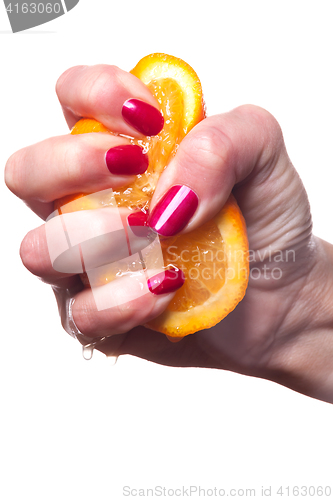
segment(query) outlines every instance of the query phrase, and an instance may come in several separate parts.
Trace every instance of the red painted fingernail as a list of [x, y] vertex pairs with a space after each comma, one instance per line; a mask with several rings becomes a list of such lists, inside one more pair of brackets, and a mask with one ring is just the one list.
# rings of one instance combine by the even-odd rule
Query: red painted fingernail
[[169, 269], [148, 279], [148, 287], [151, 293], [157, 295], [174, 292], [178, 289], [184, 284], [185, 280], [185, 276], [182, 270], [178, 269]]
[[169, 189], [167, 192], [154, 208], [149, 218], [148, 222], [149, 226], [162, 236], [173, 236], [182, 230], [190, 220], [196, 211], [198, 204], [198, 198], [194, 191], [186, 186], [176, 185]]
[[148, 155], [144, 153], [142, 148], [137, 145], [123, 145], [111, 148], [106, 153], [105, 159], [107, 167], [112, 174], [119, 175], [136, 175], [144, 173], [148, 167]]
[[131, 230], [135, 236], [142, 237], [146, 237], [149, 232], [150, 231], [151, 231], [147, 224], [148, 218], [148, 214], [145, 213], [141, 211], [137, 211], [139, 212], [134, 212], [130, 214], [127, 218], [127, 222], [131, 229]]
[[132, 227], [137, 226], [145, 226], [147, 223], [148, 218], [148, 214], [141, 211], [137, 211], [139, 212], [134, 212], [129, 215], [127, 219], [128, 220], [128, 224]]
[[122, 116], [127, 123], [144, 135], [149, 136], [157, 135], [162, 130], [164, 123], [164, 118], [158, 109], [151, 105], [143, 101], [136, 99], [129, 99], [124, 104], [122, 108]]

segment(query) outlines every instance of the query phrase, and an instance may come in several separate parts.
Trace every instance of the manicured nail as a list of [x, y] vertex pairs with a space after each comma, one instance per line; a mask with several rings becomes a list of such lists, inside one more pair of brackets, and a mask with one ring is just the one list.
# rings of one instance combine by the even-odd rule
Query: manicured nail
[[148, 214], [145, 213], [141, 211], [137, 211], [139, 212], [134, 212], [130, 214], [127, 218], [127, 222], [131, 229], [131, 230], [135, 236], [140, 237], [147, 237], [148, 232], [151, 231], [147, 224], [148, 218]]
[[169, 269], [148, 279], [147, 285], [148, 284], [149, 291], [156, 295], [174, 292], [178, 289], [184, 284], [185, 280], [185, 276], [182, 270], [178, 269]]
[[123, 104], [122, 113], [124, 120], [142, 134], [148, 136], [153, 136], [158, 134], [162, 130], [164, 123], [164, 118], [157, 108], [143, 101], [136, 99], [129, 99]]
[[107, 167], [112, 174], [119, 175], [136, 175], [144, 173], [148, 167], [148, 155], [144, 153], [142, 148], [137, 145], [123, 145], [111, 148], [106, 153], [105, 159]]
[[197, 209], [198, 203], [198, 197], [188, 186], [176, 185], [169, 189], [167, 192], [154, 208], [149, 218], [148, 222], [149, 226], [162, 236], [173, 236], [182, 230], [188, 223]]

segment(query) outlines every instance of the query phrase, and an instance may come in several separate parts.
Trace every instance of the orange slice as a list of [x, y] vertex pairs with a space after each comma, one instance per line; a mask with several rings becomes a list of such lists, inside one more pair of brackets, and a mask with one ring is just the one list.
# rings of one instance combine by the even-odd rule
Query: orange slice
[[[247, 286], [249, 273], [248, 252], [248, 244], [244, 219], [234, 198], [232, 194], [219, 214], [200, 228], [190, 233], [161, 240], [165, 267], [181, 268], [185, 274], [185, 284], [179, 289], [163, 314], [146, 325], [150, 328], [165, 333], [168, 337], [176, 339], [213, 326], [219, 322], [232, 311], [244, 296]], [[131, 143], [141, 145], [149, 155], [149, 167], [145, 173], [137, 176], [135, 182], [129, 186], [113, 191], [117, 204], [135, 211], [140, 210], [146, 212], [160, 175], [176, 152], [182, 139], [205, 115], [205, 111], [200, 81], [193, 69], [181, 59], [164, 54], [157, 53], [144, 57], [131, 72], [146, 84], [159, 103], [164, 119], [164, 127], [156, 137], [148, 137], [143, 140], [131, 139]], [[83, 194], [68, 195], [55, 203], [57, 208], [67, 209], [63, 205], [71, 201], [70, 211], [86, 209], [99, 208], [86, 202]], [[71, 133], [76, 134], [92, 132], [109, 132], [102, 124], [91, 119], [82, 119], [74, 127]], [[112, 280], [113, 276], [102, 276], [100, 285]], [[107, 205], [107, 199], [102, 205]]]
[[248, 254], [248, 244], [244, 219], [232, 194], [220, 213], [200, 228], [189, 233], [171, 238], [162, 242], [165, 265], [172, 265], [183, 270], [186, 277], [185, 283], [176, 293], [173, 299], [164, 313], [149, 324], [150, 327], [166, 334], [171, 337], [181, 337], [214, 326], [232, 311], [244, 296], [247, 287], [249, 271]]

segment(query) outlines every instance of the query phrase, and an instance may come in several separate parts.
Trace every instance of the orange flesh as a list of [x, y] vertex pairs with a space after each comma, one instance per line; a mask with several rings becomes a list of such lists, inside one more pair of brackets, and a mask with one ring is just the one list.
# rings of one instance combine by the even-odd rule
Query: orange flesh
[[172, 265], [183, 270], [186, 280], [182, 288], [178, 290], [167, 308], [172, 311], [185, 311], [202, 304], [207, 301], [211, 294], [215, 293], [223, 286], [225, 279], [226, 257], [223, 251], [223, 243], [222, 236], [217, 226], [213, 221], [209, 221], [197, 230], [187, 234], [174, 237], [162, 243], [164, 261], [166, 266]]
[[[176, 293], [165, 312], [146, 326], [164, 333], [169, 337], [175, 339], [214, 325], [229, 313], [244, 296], [248, 279], [248, 262], [247, 255], [248, 247], [244, 220], [236, 202], [231, 196], [222, 210], [216, 217], [191, 233], [161, 240], [165, 267], [174, 267], [182, 269], [186, 278], [185, 283]], [[140, 145], [148, 153], [149, 161], [148, 171], [138, 176], [133, 184], [113, 191], [117, 204], [135, 211], [140, 210], [147, 212], [158, 179], [176, 152], [181, 141], [189, 130], [205, 116], [200, 83], [192, 69], [181, 60], [162, 54], [153, 54], [141, 60], [132, 72], [146, 84], [159, 103], [165, 122], [163, 130], [156, 137], [148, 137], [142, 140], [131, 139], [131, 143]], [[73, 194], [56, 201], [55, 207], [64, 212], [98, 207], [87, 204], [85, 194]], [[102, 124], [91, 119], [82, 119], [73, 127], [72, 134], [78, 134], [92, 132], [110, 132]], [[115, 278], [114, 265], [111, 272], [100, 277], [98, 285], [102, 285]], [[227, 272], [236, 268], [243, 269], [232, 279], [227, 278]], [[230, 258], [231, 250], [240, 251], [239, 260]], [[88, 279], [83, 275], [82, 280], [89, 287]], [[118, 274], [128, 272], [124, 269], [118, 269]], [[67, 208], [62, 205], [74, 201]], [[177, 80], [168, 77], [170, 72]], [[102, 206], [108, 206], [105, 199]], [[156, 78], [161, 72], [162, 77]]]

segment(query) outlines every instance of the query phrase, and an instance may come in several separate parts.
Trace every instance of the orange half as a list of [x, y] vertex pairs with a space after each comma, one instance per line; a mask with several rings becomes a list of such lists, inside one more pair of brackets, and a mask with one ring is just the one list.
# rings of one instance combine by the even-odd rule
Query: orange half
[[[210, 328], [219, 322], [236, 307], [245, 294], [249, 277], [248, 245], [245, 222], [235, 198], [231, 195], [221, 211], [211, 220], [195, 231], [170, 238], [161, 239], [165, 268], [181, 268], [185, 275], [185, 283], [176, 293], [164, 313], [146, 325], [150, 328], [166, 334], [168, 337], [177, 339], [200, 330]], [[164, 119], [164, 128], [156, 137], [148, 137], [142, 140], [131, 139], [131, 143], [141, 145], [149, 155], [149, 167], [145, 173], [137, 176], [133, 184], [114, 191], [114, 195], [118, 205], [134, 211], [141, 210], [146, 213], [160, 175], [175, 154], [183, 137], [206, 115], [200, 81], [193, 69], [181, 59], [164, 54], [157, 53], [144, 57], [130, 72], [146, 84], [159, 103]], [[74, 127], [71, 133], [108, 132], [104, 125], [91, 119], [82, 119]], [[90, 209], [99, 207], [85, 205], [83, 194], [73, 194], [58, 200], [55, 207], [59, 208], [71, 200], [70, 210]], [[105, 275], [99, 280], [102, 286], [114, 277]], [[87, 281], [83, 276], [83, 281], [88, 285]]]

